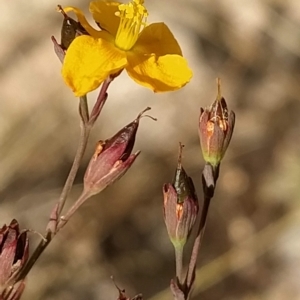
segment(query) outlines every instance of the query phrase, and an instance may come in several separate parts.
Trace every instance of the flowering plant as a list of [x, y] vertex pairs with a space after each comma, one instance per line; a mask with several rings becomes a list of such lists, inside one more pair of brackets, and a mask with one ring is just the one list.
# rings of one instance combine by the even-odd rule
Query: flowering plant
[[188, 68], [186, 60], [182, 56], [182, 52], [178, 43], [169, 29], [164, 23], [155, 23], [148, 25], [146, 22], [148, 13], [142, 0], [134, 0], [127, 4], [121, 4], [117, 2], [97, 1], [90, 2], [90, 11], [96, 23], [101, 30], [95, 30], [86, 20], [81, 10], [74, 7], [63, 8], [65, 12], [74, 11], [79, 22], [88, 34], [76, 38], [67, 49], [62, 71], [63, 77], [66, 83], [74, 92], [76, 96], [82, 96], [95, 89], [110, 75], [120, 73], [124, 68], [133, 80], [139, 84], [149, 88], [156, 92], [173, 91], [182, 87], [192, 78], [192, 71]]
[[[14, 220], [8, 226], [4, 225], [0, 230], [0, 300], [16, 300], [20, 298], [25, 287], [25, 279], [38, 259], [59, 232], [86, 201], [123, 177], [133, 164], [139, 155], [140, 151], [133, 152], [136, 138], [141, 118], [146, 116], [153, 120], [157, 120], [145, 114], [149, 107], [140, 112], [135, 119], [121, 129], [111, 137], [97, 142], [95, 152], [91, 155], [82, 183], [82, 193], [71, 207], [66, 208], [66, 203], [83, 158], [92, 130], [108, 98], [108, 88], [124, 69], [133, 81], [156, 92], [168, 92], [177, 90], [183, 87], [191, 80], [192, 72], [184, 58], [179, 44], [166, 24], [162, 23], [147, 24], [148, 13], [143, 0], [133, 0], [126, 4], [112, 1], [99, 0], [91, 2], [89, 8], [98, 29], [91, 26], [80, 9], [72, 6], [64, 7], [58, 6], [58, 10], [63, 14], [63, 21], [60, 44], [53, 36], [54, 50], [62, 64], [62, 76], [64, 81], [78, 98], [80, 129], [79, 143], [72, 166], [61, 193], [49, 214], [49, 221], [37, 247], [29, 254], [29, 241], [27, 235], [30, 230], [20, 230], [18, 222]], [[175, 249], [176, 275], [170, 286], [174, 299], [189, 299], [195, 277], [196, 262], [205, 228], [209, 204], [214, 194], [219, 173], [219, 167], [231, 139], [235, 120], [233, 111], [228, 114], [226, 100], [221, 96], [220, 83], [218, 81], [218, 97], [211, 107], [201, 111], [199, 122], [199, 133], [202, 152], [206, 163], [202, 173], [204, 201], [201, 208], [192, 178], [188, 176], [182, 164], [182, 147], [180, 143], [178, 162], [173, 183], [163, 184], [163, 215], [169, 237]], [[200, 220], [186, 275], [183, 277], [183, 251], [197, 220], [200, 213]], [[98, 95], [90, 111], [86, 95], [100, 86]], [[141, 293], [132, 298], [126, 296], [124, 290], [117, 288], [119, 295], [118, 300], [142, 299]], [[71, 17], [69, 13], [75, 13], [76, 20]]]

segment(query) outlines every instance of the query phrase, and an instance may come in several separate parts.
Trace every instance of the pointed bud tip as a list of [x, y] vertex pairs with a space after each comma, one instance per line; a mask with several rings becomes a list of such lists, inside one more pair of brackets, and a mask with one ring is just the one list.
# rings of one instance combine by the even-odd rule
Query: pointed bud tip
[[178, 169], [182, 168], [182, 156], [184, 145], [184, 143], [183, 145], [180, 141], [179, 144], [178, 156], [178, 160], [177, 169]]
[[141, 111], [135, 120], [135, 122], [139, 122], [142, 117], [147, 117], [153, 120], [153, 121], [157, 121], [157, 118], [155, 118], [149, 115], [144, 115], [145, 112], [151, 110], [151, 107], [147, 107], [142, 111]]
[[182, 152], [184, 145], [180, 143], [179, 143], [178, 164], [176, 169], [174, 178], [173, 183], [174, 189], [176, 190], [177, 196], [177, 202], [179, 203], [183, 203], [185, 198], [190, 195], [194, 199], [195, 191], [194, 185], [192, 181], [192, 180], [187, 174], [185, 170], [182, 165]]
[[56, 11], [62, 14], [65, 19], [66, 19], [70, 18], [68, 16], [63, 9], [61, 5], [57, 5], [56, 7]]
[[147, 107], [142, 111], [140, 112], [137, 118], [138, 119], [140, 119], [143, 114], [147, 111], [151, 110], [151, 107]]
[[221, 100], [222, 96], [221, 89], [221, 80], [218, 76], [216, 80], [217, 84], [217, 100]]

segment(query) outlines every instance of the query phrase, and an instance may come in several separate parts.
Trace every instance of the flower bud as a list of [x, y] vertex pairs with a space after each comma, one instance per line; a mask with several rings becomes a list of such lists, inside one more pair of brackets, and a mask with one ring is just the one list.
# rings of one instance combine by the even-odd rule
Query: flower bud
[[105, 141], [99, 141], [94, 154], [90, 161], [84, 177], [84, 187], [85, 191], [92, 195], [96, 194], [103, 190], [103, 189], [123, 176], [133, 163], [140, 152], [139, 151], [134, 154], [131, 154], [134, 145], [136, 133], [138, 128], [140, 119], [144, 112], [151, 108], [148, 108], [141, 112], [135, 120], [123, 128], [111, 138]]
[[6, 299], [15, 300], [20, 298], [23, 291], [25, 287], [24, 281], [18, 283], [13, 287], [8, 287], [7, 285], [11, 279], [15, 277], [26, 262], [28, 258], [28, 240], [26, 230], [20, 233], [18, 221], [12, 220], [9, 226], [4, 225], [0, 230], [0, 299], [6, 297], [9, 295]]
[[210, 107], [203, 109], [202, 107], [199, 120], [199, 132], [200, 142], [204, 159], [207, 162], [211, 164], [214, 168], [218, 166], [224, 156], [231, 139], [234, 127], [235, 121], [235, 115], [233, 111], [228, 111], [227, 105], [225, 99], [221, 96], [220, 85], [220, 81], [218, 78], [218, 93], [217, 98]]
[[184, 246], [189, 236], [197, 217], [199, 206], [197, 197], [192, 179], [187, 175], [181, 163], [181, 155], [182, 147], [181, 145], [179, 154], [178, 163], [173, 183], [164, 184], [163, 188], [164, 202], [164, 218], [169, 237], [175, 248]]
[[70, 17], [68, 16], [60, 5], [59, 6], [58, 4], [57, 9], [63, 16], [64, 17], [61, 30], [61, 47], [65, 50], [67, 50], [72, 41], [79, 35], [83, 34], [88, 35], [87, 31], [83, 28], [81, 24]]
[[74, 39], [78, 36], [84, 34], [84, 35], [88, 35], [87, 31], [85, 30], [81, 24], [70, 17], [68, 16], [60, 5], [57, 6], [57, 11], [59, 11], [63, 16], [63, 21], [61, 29], [61, 43], [59, 44], [56, 40], [54, 36], [51, 37], [52, 43], [53, 41], [54, 50], [60, 61], [63, 63], [66, 51]]

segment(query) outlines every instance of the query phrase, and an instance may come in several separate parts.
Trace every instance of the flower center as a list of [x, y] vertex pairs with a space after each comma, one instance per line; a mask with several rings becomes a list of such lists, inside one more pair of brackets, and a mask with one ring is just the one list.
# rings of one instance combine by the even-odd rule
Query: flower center
[[115, 45], [119, 48], [126, 51], [131, 49], [137, 41], [140, 32], [146, 25], [146, 21], [148, 14], [146, 9], [143, 4], [145, 0], [133, 0], [127, 4], [123, 4], [119, 5], [119, 11], [115, 14], [120, 17], [120, 22], [115, 41]]

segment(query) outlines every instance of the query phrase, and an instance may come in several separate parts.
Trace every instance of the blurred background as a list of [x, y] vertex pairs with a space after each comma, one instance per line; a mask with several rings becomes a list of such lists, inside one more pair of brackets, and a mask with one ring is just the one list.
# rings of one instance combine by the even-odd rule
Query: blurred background
[[[168, 286], [175, 271], [173, 248], [168, 239], [162, 216], [162, 184], [172, 180], [177, 160], [178, 141], [185, 144], [183, 163], [187, 172], [194, 180], [200, 201], [202, 201], [201, 173], [203, 162], [198, 139], [197, 126], [200, 108], [210, 105], [216, 96], [216, 76], [221, 78], [223, 95], [237, 116], [235, 132], [230, 146], [223, 161], [216, 193], [209, 212], [207, 228], [198, 263], [198, 274], [192, 299], [211, 300], [288, 300], [300, 299], [300, 110], [300, 2], [296, 0], [215, 0], [148, 0], [149, 22], [163, 21], [169, 26], [179, 42], [194, 74], [192, 81], [180, 91], [163, 94], [155, 94], [131, 81], [124, 72], [110, 87], [108, 100], [91, 136], [86, 154], [67, 205], [71, 205], [80, 194], [84, 172], [98, 140], [107, 138], [131, 121], [147, 106], [153, 107], [149, 113], [159, 121], [142, 118], [135, 148], [143, 151], [125, 177], [102, 193], [89, 200], [58, 235], [36, 264], [29, 275], [23, 299], [92, 300], [116, 299], [118, 294], [110, 276], [131, 296], [141, 292], [145, 299], [172, 299]], [[50, 38], [53, 34], [59, 41], [62, 16], [55, 11], [57, 1], [0, 1], [0, 31], [1, 35], [0, 62], [0, 160], [0, 225], [16, 218], [22, 227], [44, 232], [51, 209], [57, 200], [73, 160], [79, 134], [78, 101], [64, 84], [60, 74], [61, 65], [53, 50]], [[77, 6], [88, 12], [88, 1], [73, 0], [72, 2], [63, 1], [58, 4]], [[38, 235], [30, 234], [31, 251], [39, 240]], [[91, 93], [89, 99], [90, 107], [98, 94]], [[190, 242], [186, 249], [186, 261], [191, 247]]]

